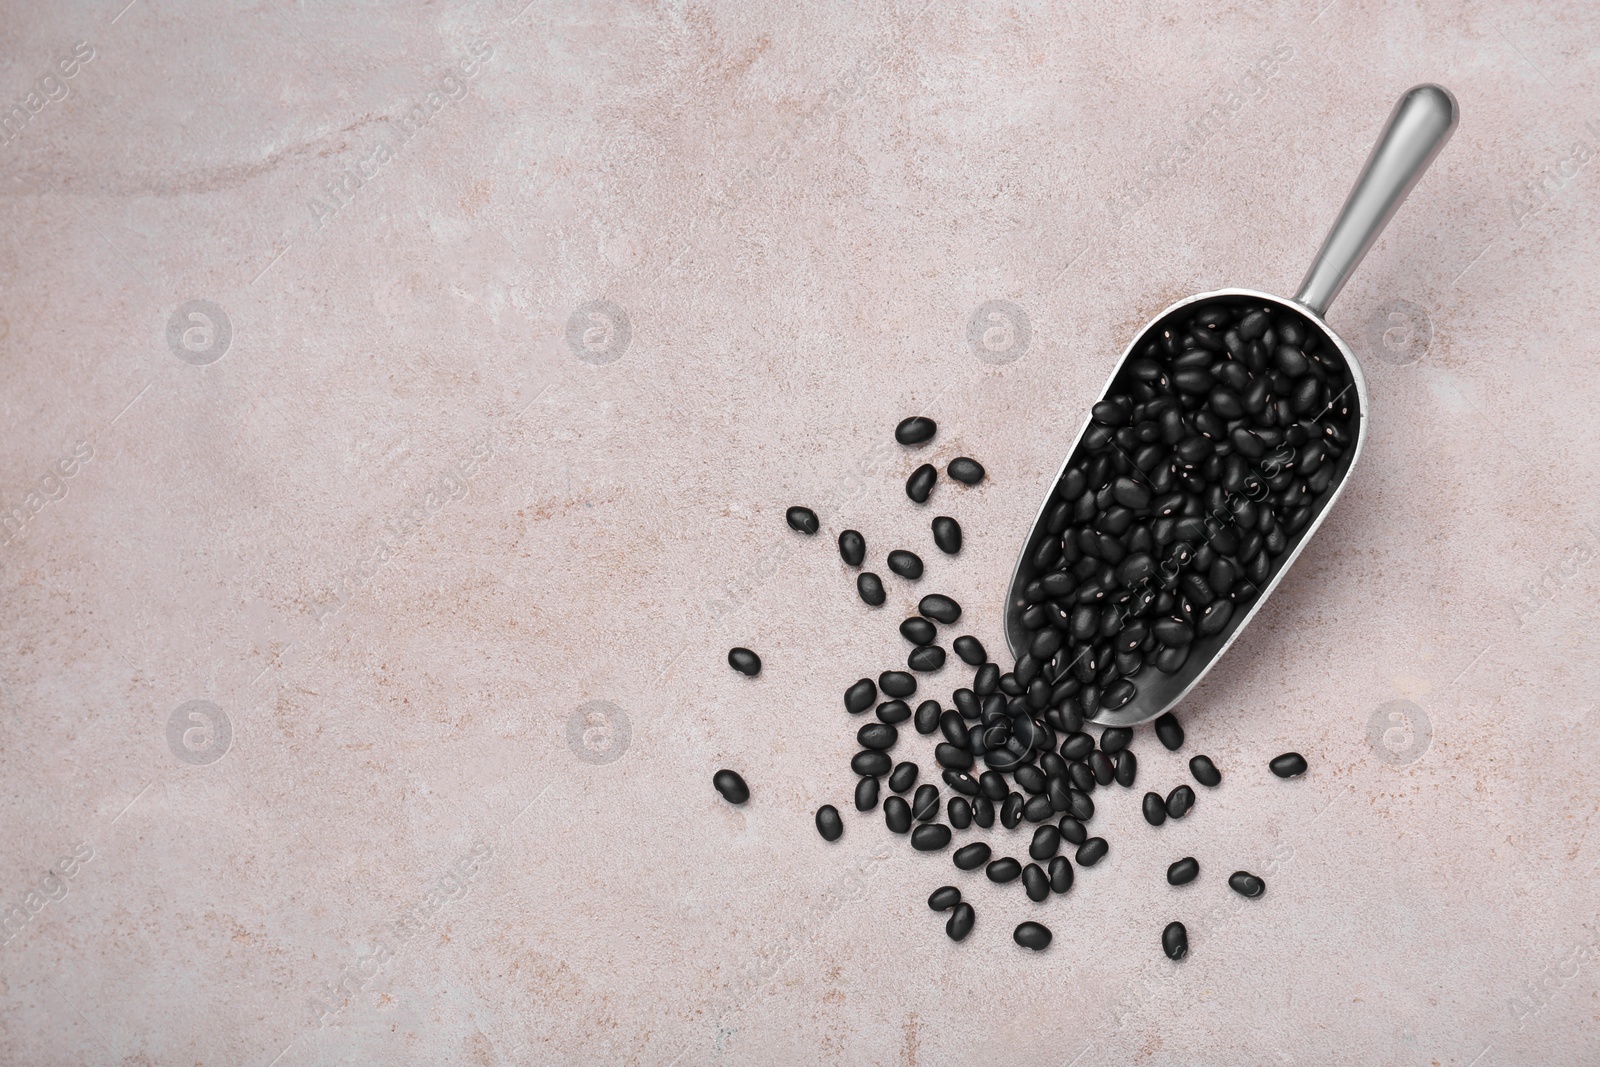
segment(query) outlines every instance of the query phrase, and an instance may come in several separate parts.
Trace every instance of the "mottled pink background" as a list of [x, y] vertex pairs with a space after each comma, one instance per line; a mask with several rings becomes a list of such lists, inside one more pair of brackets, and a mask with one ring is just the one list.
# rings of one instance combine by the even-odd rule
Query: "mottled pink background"
[[[0, 102], [22, 104], [0, 150], [0, 614], [0, 1059], [17, 1064], [1217, 1064], [1570, 1064], [1594, 1059], [1600, 996], [1597, 692], [1596, 367], [1600, 9], [1585, 3], [909, 5], [189, 2], [8, 3], [0, 15]], [[1191, 744], [1170, 755], [1141, 730], [1139, 789], [1098, 795], [1111, 856], [1047, 906], [919, 853], [852, 809], [844, 686], [905, 656], [895, 625], [922, 591], [949, 592], [996, 656], [1002, 584], [1051, 474], [1129, 334], [1172, 298], [1228, 284], [1292, 293], [1397, 95], [1432, 79], [1458, 95], [1461, 128], [1328, 316], [1361, 357], [1371, 388], [1370, 442], [1346, 495], [1254, 625], [1182, 709]], [[942, 425], [930, 456], [975, 455], [990, 473], [976, 490], [942, 481], [929, 508], [959, 516], [969, 539], [959, 560], [940, 557], [901, 485], [918, 458], [885, 444], [897, 419], [920, 409]], [[925, 553], [930, 574], [875, 613], [858, 602], [831, 542], [844, 527]], [[1178, 784], [1193, 753], [1208, 752], [1227, 776], [1187, 820], [1153, 831], [1138, 820], [1137, 794]], [[950, 880], [977, 905], [977, 930], [955, 946], [923, 901]], [[709, 788], [716, 767], [741, 769], [754, 799], [734, 810]], [[1039, 957], [1011, 944], [1012, 926], [1037, 914], [1056, 934]], [[1159, 954], [1162, 925], [1186, 920], [1193, 954], [1177, 966]], [[807, 542], [782, 524], [792, 502], [817, 507], [825, 532]], [[843, 841], [821, 842], [811, 815], [825, 801], [846, 809]], [[1241, 866], [1267, 875], [1267, 896], [1243, 903], [1224, 883]], [[1264, 763], [1292, 747], [1312, 763], [1303, 780], [1276, 781]], [[1161, 872], [1186, 853], [1201, 860], [1201, 880], [1175, 891]], [[765, 656], [755, 681], [724, 665], [735, 643]], [[925, 687], [944, 700], [966, 674], [952, 666]], [[931, 768], [925, 739], [900, 746]]]

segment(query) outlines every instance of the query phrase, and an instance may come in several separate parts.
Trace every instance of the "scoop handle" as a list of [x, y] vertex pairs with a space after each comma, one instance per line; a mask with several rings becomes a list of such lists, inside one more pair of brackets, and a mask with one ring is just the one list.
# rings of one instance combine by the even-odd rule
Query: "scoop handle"
[[1459, 113], [1453, 94], [1436, 84], [1422, 84], [1409, 89], [1397, 102], [1340, 213], [1301, 284], [1296, 300], [1322, 317], [1348, 279], [1402, 203], [1451, 136], [1458, 123]]

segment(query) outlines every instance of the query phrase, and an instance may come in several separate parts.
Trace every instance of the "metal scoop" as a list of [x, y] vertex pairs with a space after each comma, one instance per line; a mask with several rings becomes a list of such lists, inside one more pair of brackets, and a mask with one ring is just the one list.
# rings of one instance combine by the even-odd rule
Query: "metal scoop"
[[[1363, 376], [1352, 350], [1323, 320], [1329, 306], [1386, 225], [1454, 131], [1459, 116], [1454, 96], [1439, 86], [1424, 83], [1407, 91], [1397, 103], [1340, 213], [1292, 301], [1250, 289], [1225, 289], [1193, 295], [1164, 309], [1127, 348], [1099, 397], [1106, 400], [1126, 363], [1169, 326], [1176, 328], [1195, 312], [1185, 310], [1202, 303], [1236, 304], [1297, 314], [1326, 347], [1342, 356], [1351, 380], [1345, 392], [1354, 394], [1353, 439], [1336, 462], [1332, 482], [1314, 503], [1311, 520], [1292, 538], [1259, 592], [1216, 633], [1194, 639], [1182, 667], [1170, 675], [1147, 663], [1129, 679], [1138, 690], [1132, 700], [1113, 710], [1100, 709], [1088, 721], [1110, 726], [1130, 726], [1155, 719], [1181, 701], [1223, 654], [1276, 588], [1341, 492], [1363, 448], [1368, 397]], [[1030, 604], [1023, 591], [1039, 577], [1031, 549], [1051, 535], [1045, 522], [1059, 485], [1093, 420], [1086, 420], [1067, 459], [1053, 478], [1009, 585], [1004, 622], [1007, 641], [1015, 657], [1028, 651], [1033, 634], [1021, 617]]]

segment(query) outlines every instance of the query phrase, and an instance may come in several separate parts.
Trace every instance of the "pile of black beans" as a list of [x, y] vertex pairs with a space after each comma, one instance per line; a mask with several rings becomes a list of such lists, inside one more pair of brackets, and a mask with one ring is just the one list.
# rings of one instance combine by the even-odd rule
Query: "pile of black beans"
[[[1198, 635], [1217, 633], [1229, 620], [1222, 607], [1254, 597], [1295, 533], [1304, 528], [1351, 436], [1348, 379], [1335, 353], [1320, 354], [1303, 322], [1247, 306], [1208, 305], [1197, 309], [1181, 330], [1167, 330], [1119, 375], [1058, 485], [1047, 534], [1030, 551], [1040, 577], [1028, 585], [1030, 648], [1005, 672], [974, 635], [953, 636], [948, 645], [973, 672], [971, 684], [954, 690], [947, 705], [926, 696], [912, 707], [922, 676], [942, 670], [947, 660], [941, 641], [963, 617], [959, 602], [931, 591], [897, 628], [910, 645], [906, 666], [856, 680], [842, 695], [849, 716], [874, 716], [856, 729], [854, 806], [860, 813], [882, 808], [885, 826], [921, 852], [941, 852], [969, 829], [1026, 832], [1027, 864], [981, 839], [958, 843], [952, 865], [998, 884], [1017, 882], [1035, 904], [1072, 890], [1077, 868], [1093, 867], [1110, 852], [1107, 840], [1090, 834], [1098, 789], [1133, 787], [1139, 772], [1131, 728], [1105, 727], [1096, 739], [1085, 724], [1101, 708], [1120, 706], [1133, 695], [1131, 680], [1147, 658], [1162, 670], [1179, 670]], [[837, 538], [840, 557], [857, 575], [857, 595], [871, 609], [887, 602], [883, 579], [864, 568], [870, 548], [862, 532], [845, 529]], [[1187, 816], [1197, 803], [1194, 788], [1182, 782], [1165, 794], [1146, 792], [1142, 812], [1152, 827]], [[976, 912], [955, 886], [942, 886], [929, 897], [930, 909], [951, 912], [945, 929], [952, 940], [964, 940], [976, 925]], [[908, 726], [930, 740], [946, 796], [912, 760], [894, 758]], [[940, 514], [929, 524], [934, 546], [946, 555], [959, 555], [964, 539], [957, 519]], [[884, 556], [889, 572], [908, 583], [921, 580], [925, 567], [916, 553], [898, 546]], [[936, 437], [934, 420], [919, 416], [901, 421], [894, 436], [906, 447], [920, 447]], [[923, 463], [906, 483], [907, 497], [922, 506], [937, 489], [938, 470]], [[1048, 927], [1029, 920], [1012, 932], [1017, 945], [1042, 952], [1053, 939]], [[751, 793], [740, 775], [724, 768], [712, 783], [730, 803], [745, 804]], [[1169, 711], [1154, 722], [1155, 737], [1170, 751], [1183, 747], [1185, 731]], [[1188, 954], [1187, 929], [1172, 921], [1159, 934], [1163, 949], [1174, 961]], [[845, 826], [835, 805], [822, 805], [814, 818], [820, 836], [840, 840]], [[984, 481], [983, 466], [959, 456], [945, 468], [952, 479], [970, 486]], [[1223, 778], [1212, 760], [1200, 754], [1188, 762], [1196, 784], [1215, 789]], [[796, 505], [785, 513], [790, 528], [812, 537], [822, 526], [812, 509]], [[1183, 887], [1201, 876], [1198, 860], [1184, 856], [1169, 867], [1168, 883]], [[762, 669], [759, 655], [741, 646], [729, 652], [730, 667], [753, 678]], [[1305, 773], [1305, 758], [1287, 752], [1270, 761], [1273, 774], [1286, 778]], [[1242, 897], [1260, 897], [1265, 881], [1240, 870], [1228, 882]], [[1209, 511], [1225, 508], [1236, 520], [1228, 537], [1204, 523]], [[1269, 454], [1283, 459], [1270, 473], [1248, 465]]]
[[1219, 645], [1245, 604], [1256, 598], [1338, 483], [1341, 460], [1354, 443], [1359, 415], [1352, 379], [1341, 355], [1299, 316], [1281, 309], [1232, 300], [1185, 307], [1130, 357], [1098, 403], [1027, 551], [1021, 622], [1030, 636], [1013, 673], [1026, 691], [1039, 681], [1047, 690], [1036, 707], [1071, 705], [1086, 718], [1124, 706], [1137, 695], [1139, 675], [1148, 667], [1171, 676], [1182, 669], [1198, 644], [1207, 653]]

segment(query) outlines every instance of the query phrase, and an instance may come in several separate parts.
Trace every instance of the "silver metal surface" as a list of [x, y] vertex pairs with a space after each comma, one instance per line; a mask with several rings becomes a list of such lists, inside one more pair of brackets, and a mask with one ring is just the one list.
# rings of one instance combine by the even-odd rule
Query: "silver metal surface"
[[1322, 316], [1327, 310], [1363, 257], [1451, 136], [1458, 123], [1459, 111], [1454, 97], [1439, 85], [1423, 84], [1408, 90], [1395, 105], [1340, 213], [1301, 284], [1295, 300]]
[[[1364, 447], [1369, 400], [1364, 375], [1350, 347], [1323, 321], [1328, 305], [1454, 129], [1458, 114], [1453, 96], [1438, 86], [1424, 85], [1409, 90], [1398, 102], [1295, 301], [1250, 289], [1224, 289], [1192, 296], [1164, 308], [1127, 346], [1096, 400], [1105, 398], [1127, 359], [1168, 319], [1193, 304], [1216, 301], [1264, 304], [1300, 315], [1346, 361], [1356, 399], [1353, 447], [1338, 461], [1337, 477], [1309, 524], [1292, 541], [1267, 585], [1246, 611], [1235, 615], [1220, 634], [1197, 639], [1182, 670], [1169, 676], [1148, 665], [1132, 678], [1138, 690], [1134, 699], [1116, 711], [1102, 711], [1091, 720], [1106, 726], [1131, 726], [1154, 719], [1180, 702], [1201, 680], [1264, 605], [1338, 499]], [[1014, 658], [1025, 650], [1028, 631], [1021, 623], [1022, 589], [1035, 577], [1028, 551], [1046, 518], [1059, 482], [1090, 423], [1087, 417], [1065, 459], [1051, 480], [1009, 583], [1003, 623], [1007, 641]]]

